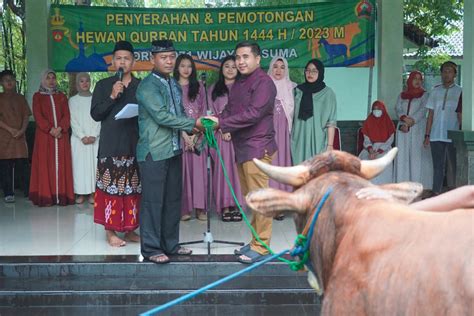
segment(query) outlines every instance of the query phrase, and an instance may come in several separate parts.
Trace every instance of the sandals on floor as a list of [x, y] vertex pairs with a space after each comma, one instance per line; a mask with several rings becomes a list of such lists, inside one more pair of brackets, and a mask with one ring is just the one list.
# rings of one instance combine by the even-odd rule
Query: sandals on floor
[[224, 211], [221, 215], [221, 218], [223, 222], [231, 222], [233, 219], [233, 213], [229, 211], [225, 212]]
[[[245, 264], [252, 264], [263, 260], [269, 257], [271, 255], [269, 254], [262, 255], [255, 251], [250, 249], [249, 251], [242, 255], [238, 258], [238, 261]], [[245, 256], [249, 258], [247, 259], [243, 259], [242, 256]]]
[[231, 212], [231, 217], [232, 217], [231, 221], [235, 222], [239, 222], [243, 220], [242, 215], [239, 210], [235, 210]]
[[238, 249], [235, 249], [234, 252], [235, 255], [239, 255], [239, 256], [243, 254], [244, 254], [250, 250], [250, 244], [246, 244], [246, 245]]
[[192, 250], [188, 248], [182, 247], [178, 248], [178, 249], [175, 254], [178, 255], [190, 255], [192, 254]]
[[148, 260], [148, 261], [159, 264], [165, 264], [170, 262], [170, 261], [169, 257], [165, 254], [161, 253], [163, 254], [154, 255], [146, 259]]

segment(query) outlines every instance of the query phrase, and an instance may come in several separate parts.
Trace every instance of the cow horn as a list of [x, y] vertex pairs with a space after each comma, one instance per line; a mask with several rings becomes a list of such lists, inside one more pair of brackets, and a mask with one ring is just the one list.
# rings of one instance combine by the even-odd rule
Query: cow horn
[[257, 167], [271, 178], [281, 183], [291, 185], [297, 187], [301, 186], [309, 180], [310, 174], [308, 166], [300, 165], [290, 167], [286, 167], [274, 166], [263, 162], [258, 159], [254, 158], [253, 160]]
[[398, 151], [398, 147], [393, 147], [387, 154], [380, 158], [372, 160], [362, 160], [360, 170], [363, 177], [367, 179], [371, 179], [375, 177], [381, 173], [389, 164], [391, 164], [396, 155]]

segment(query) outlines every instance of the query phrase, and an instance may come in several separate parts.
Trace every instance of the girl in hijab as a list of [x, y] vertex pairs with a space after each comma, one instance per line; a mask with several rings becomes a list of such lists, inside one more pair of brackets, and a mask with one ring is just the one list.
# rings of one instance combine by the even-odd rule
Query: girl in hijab
[[399, 95], [395, 108], [399, 121], [396, 133], [396, 145], [399, 150], [395, 162], [395, 182], [411, 181], [421, 183], [425, 189], [432, 189], [433, 173], [431, 152], [429, 147], [424, 147], [423, 144], [426, 125], [426, 120], [427, 110], [425, 106], [428, 99], [428, 94], [423, 88], [423, 75], [417, 71], [412, 71], [408, 77], [406, 90]]
[[76, 88], [78, 93], [69, 99], [69, 107], [71, 118], [71, 123], [72, 133], [71, 140], [72, 160], [74, 184], [74, 191], [76, 195], [76, 203], [82, 204], [86, 198], [90, 204], [94, 204], [95, 178], [98, 149], [98, 140], [100, 133], [100, 123], [93, 120], [90, 114], [91, 109], [92, 93], [90, 92], [91, 82], [90, 77], [88, 73], [80, 72], [76, 78]]
[[[272, 161], [272, 165], [279, 166], [292, 166], [290, 147], [290, 135], [293, 122], [294, 104], [294, 89], [297, 85], [290, 80], [289, 73], [288, 63], [286, 59], [282, 57], [276, 56], [271, 60], [268, 72], [276, 87], [277, 93], [275, 101], [274, 114], [274, 120], [275, 138], [278, 148], [277, 153]], [[269, 187], [289, 192], [293, 191], [292, 187], [270, 179], [269, 182]], [[282, 213], [273, 217], [277, 220], [284, 220], [284, 215]]]
[[32, 160], [32, 166], [29, 195], [30, 200], [36, 205], [40, 206], [63, 205], [74, 204], [73, 180], [71, 162], [71, 150], [69, 138], [70, 116], [67, 97], [61, 92], [57, 90], [56, 74], [51, 70], [47, 70], [43, 73], [39, 91], [33, 95], [33, 112], [36, 123], [35, 139]]
[[333, 145], [336, 122], [336, 97], [332, 89], [326, 86], [324, 79], [324, 66], [320, 60], [312, 59], [307, 64], [304, 71], [305, 75], [305, 82], [296, 87], [294, 103], [295, 107], [292, 131], [291, 134], [291, 151], [293, 164], [298, 164], [326, 150], [333, 150]]
[[[382, 156], [392, 148], [393, 140], [394, 142], [395, 127], [389, 115], [383, 102], [378, 100], [372, 104], [372, 110], [371, 112], [365, 121], [362, 128], [362, 133], [364, 137], [363, 149], [359, 155], [359, 158], [365, 160], [372, 160]], [[393, 171], [392, 165], [390, 165], [378, 176], [371, 180], [372, 183], [377, 184], [392, 183], [393, 179], [392, 175]]]

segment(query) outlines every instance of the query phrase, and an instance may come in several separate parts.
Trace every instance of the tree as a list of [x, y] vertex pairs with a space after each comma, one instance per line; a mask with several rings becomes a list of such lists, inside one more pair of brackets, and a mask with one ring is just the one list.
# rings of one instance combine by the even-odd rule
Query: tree
[[464, 0], [404, 0], [404, 19], [405, 23], [412, 23], [431, 37], [435, 36], [448, 35], [453, 31], [458, 30], [454, 23], [463, 19], [463, 14]]
[[24, 0], [3, 0], [3, 1], [0, 7], [1, 13], [1, 32], [2, 52], [0, 56], [0, 63], [3, 64], [3, 68], [12, 70], [16, 74], [18, 83], [17, 88], [20, 92], [24, 92], [26, 84], [26, 57], [25, 36], [26, 32], [25, 15], [25, 4]]

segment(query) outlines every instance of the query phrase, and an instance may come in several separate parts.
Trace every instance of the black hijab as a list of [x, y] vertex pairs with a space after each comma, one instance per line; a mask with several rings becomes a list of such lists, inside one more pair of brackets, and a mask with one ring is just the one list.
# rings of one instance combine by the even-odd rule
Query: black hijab
[[313, 64], [317, 69], [319, 73], [317, 80], [313, 83], [308, 82], [305, 74], [305, 82], [296, 87], [303, 92], [300, 104], [300, 110], [299, 108], [298, 118], [305, 121], [313, 116], [313, 100], [312, 95], [320, 91], [326, 87], [326, 85], [324, 82], [324, 66], [322, 62], [317, 59], [312, 59], [306, 64], [305, 68], [305, 72], [309, 64]]

